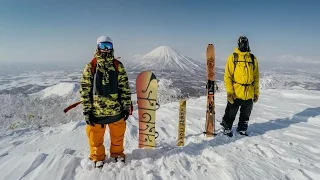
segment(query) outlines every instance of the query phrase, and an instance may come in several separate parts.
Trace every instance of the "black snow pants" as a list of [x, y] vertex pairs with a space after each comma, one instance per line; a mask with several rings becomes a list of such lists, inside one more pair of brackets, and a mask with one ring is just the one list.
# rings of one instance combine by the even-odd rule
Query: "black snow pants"
[[226, 107], [225, 112], [222, 123], [222, 127], [223, 125], [225, 129], [230, 130], [231, 130], [232, 126], [240, 106], [240, 113], [237, 131], [246, 131], [248, 127], [248, 123], [251, 113], [253, 106], [253, 101], [252, 99], [246, 100], [236, 99], [233, 104], [232, 104], [228, 102]]

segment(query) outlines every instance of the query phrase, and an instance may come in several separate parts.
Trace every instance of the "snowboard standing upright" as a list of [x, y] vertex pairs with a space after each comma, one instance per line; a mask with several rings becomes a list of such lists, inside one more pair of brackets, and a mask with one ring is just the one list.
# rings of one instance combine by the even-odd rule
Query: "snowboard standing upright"
[[155, 133], [156, 135], [155, 128], [155, 124], [157, 104], [157, 95], [158, 81], [155, 75], [150, 71], [144, 71], [139, 74], [136, 79], [136, 87], [137, 99], [139, 119], [139, 148], [155, 148], [155, 138], [156, 140]]
[[215, 112], [214, 95], [215, 75], [215, 52], [213, 44], [208, 44], [206, 54], [207, 68], [207, 83], [206, 87], [207, 91], [207, 107], [206, 114], [205, 133], [207, 137], [211, 137], [215, 135]]
[[179, 105], [180, 103], [179, 110], [179, 116], [178, 131], [178, 135], [177, 146], [184, 146], [185, 131], [186, 119], [186, 99], [181, 99]]

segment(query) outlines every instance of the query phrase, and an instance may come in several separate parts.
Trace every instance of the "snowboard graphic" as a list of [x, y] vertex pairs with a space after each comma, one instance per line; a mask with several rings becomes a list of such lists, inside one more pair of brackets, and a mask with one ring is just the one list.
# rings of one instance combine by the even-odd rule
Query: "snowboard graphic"
[[137, 102], [138, 106], [139, 124], [139, 148], [154, 148], [155, 146], [156, 133], [155, 130], [155, 124], [157, 105], [157, 95], [158, 81], [155, 75], [150, 71], [144, 71], [139, 74], [136, 79], [136, 84]]
[[185, 131], [186, 115], [186, 101], [187, 100], [183, 99], [181, 100], [180, 101], [179, 116], [178, 131], [178, 135], [177, 146], [184, 146]]
[[207, 87], [206, 85], [207, 91], [207, 105], [206, 116], [205, 131], [206, 137], [211, 137], [215, 135], [215, 114], [214, 95], [215, 75], [215, 55], [214, 48], [213, 44], [208, 44], [206, 53], [207, 69]]

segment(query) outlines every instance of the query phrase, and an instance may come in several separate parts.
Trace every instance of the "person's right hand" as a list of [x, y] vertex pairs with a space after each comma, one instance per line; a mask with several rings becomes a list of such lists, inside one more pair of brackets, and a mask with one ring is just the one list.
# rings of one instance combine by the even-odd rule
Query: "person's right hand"
[[227, 99], [229, 103], [234, 104], [234, 100], [236, 99], [235, 94], [229, 94], [228, 92], [227, 97]]
[[130, 114], [129, 110], [123, 110], [124, 118], [125, 122], [127, 120]]

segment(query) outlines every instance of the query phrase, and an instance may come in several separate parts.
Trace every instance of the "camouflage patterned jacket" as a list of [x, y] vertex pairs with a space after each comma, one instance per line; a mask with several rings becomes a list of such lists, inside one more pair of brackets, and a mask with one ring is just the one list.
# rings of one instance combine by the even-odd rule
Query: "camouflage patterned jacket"
[[[83, 107], [84, 113], [91, 113], [94, 117], [93, 122], [99, 124], [106, 124], [118, 121], [119, 120], [124, 117], [123, 110], [130, 110], [131, 100], [131, 94], [127, 74], [123, 65], [119, 60], [118, 67], [118, 75], [112, 62], [113, 58], [109, 58], [105, 60], [99, 55], [95, 54], [97, 62], [96, 70], [94, 76], [92, 76], [91, 69], [91, 63], [89, 63], [85, 66], [81, 80], [80, 91], [81, 98], [81, 102]], [[93, 93], [93, 97], [91, 96]]]

